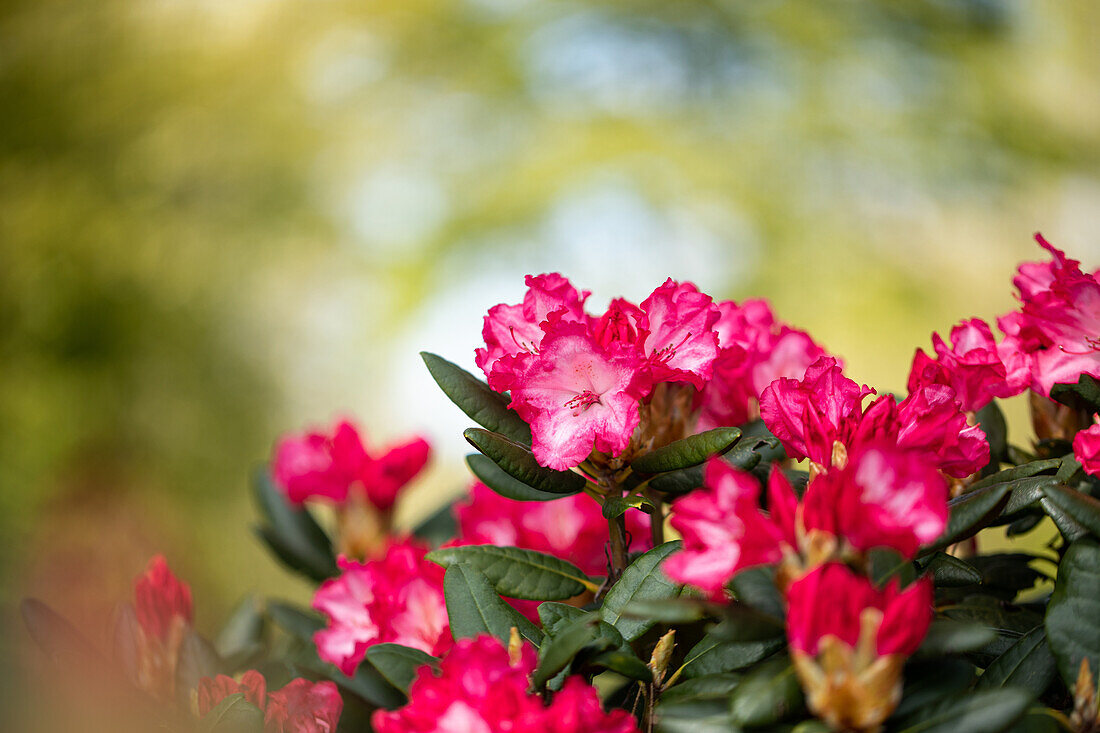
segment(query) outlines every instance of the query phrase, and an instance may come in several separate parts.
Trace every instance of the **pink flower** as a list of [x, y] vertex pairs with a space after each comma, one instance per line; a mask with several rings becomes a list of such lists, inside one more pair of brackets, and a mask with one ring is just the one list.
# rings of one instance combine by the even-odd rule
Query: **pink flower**
[[899, 447], [924, 453], [946, 474], [959, 478], [971, 475], [987, 465], [990, 459], [990, 446], [979, 425], [969, 425], [965, 414], [961, 410], [952, 388], [940, 385], [927, 385], [909, 395], [898, 407], [896, 440]]
[[248, 702], [263, 710], [265, 706], [267, 697], [266, 688], [266, 681], [262, 674], [254, 670], [249, 670], [242, 675], [239, 681], [231, 677], [219, 674], [212, 678], [206, 677], [200, 679], [197, 689], [197, 704], [199, 717], [204, 717], [220, 703], [224, 698], [237, 693], [243, 693]]
[[714, 457], [706, 464], [703, 488], [674, 501], [672, 505], [672, 525], [683, 537], [683, 550], [669, 557], [663, 568], [671, 579], [698, 587], [712, 594], [720, 594], [726, 583], [738, 572], [746, 567], [777, 562], [782, 556], [783, 531], [759, 509], [760, 486], [752, 476], [730, 466]]
[[476, 349], [476, 362], [491, 382], [495, 364], [503, 357], [526, 353], [536, 353], [539, 349], [543, 336], [541, 325], [551, 313], [559, 312], [563, 320], [579, 321], [584, 319], [583, 305], [589, 291], [578, 292], [567, 279], [556, 273], [535, 276], [529, 275], [525, 278], [528, 290], [521, 304], [513, 305], [500, 304], [491, 308], [484, 320], [483, 335], [487, 347]]
[[266, 694], [266, 681], [261, 673], [251, 670], [244, 673], [239, 681], [224, 675], [201, 679], [197, 691], [198, 714], [203, 718], [226, 697], [238, 693], [243, 693], [246, 700], [265, 713], [264, 733], [334, 733], [342, 712], [343, 702], [334, 683], [326, 681], [316, 683], [300, 678], [293, 680], [280, 690]]
[[376, 643], [392, 642], [419, 649], [430, 654], [438, 654], [450, 647], [451, 639], [442, 588], [443, 569], [424, 559], [429, 546], [410, 539], [392, 543], [381, 558], [362, 563], [340, 558], [341, 575], [324, 582], [314, 596], [312, 607], [328, 616], [327, 628], [316, 633], [314, 637], [320, 658], [337, 666], [350, 677], [364, 657], [367, 648]]
[[191, 625], [193, 617], [193, 607], [191, 590], [188, 585], [182, 582], [171, 572], [163, 555], [157, 555], [150, 560], [145, 572], [135, 580], [134, 590], [135, 600], [134, 606], [138, 622], [147, 636], [162, 641], [166, 641], [174, 624]]
[[598, 345], [582, 323], [562, 320], [555, 315], [542, 325], [545, 333], [538, 354], [524, 354], [506, 359], [496, 366], [497, 383], [493, 388], [512, 391], [511, 407], [531, 425], [534, 455], [541, 465], [560, 470], [578, 466], [594, 449], [617, 456], [625, 450], [639, 421], [638, 394], [632, 385], [639, 366], [636, 356], [619, 348], [607, 351]]
[[820, 475], [810, 482], [804, 497], [804, 522], [806, 530], [821, 529], [842, 537], [858, 551], [867, 551], [876, 547], [890, 547], [909, 559], [914, 557], [921, 546], [938, 538], [946, 528], [948, 488], [940, 473], [920, 454], [901, 450], [888, 443], [872, 444], [861, 448], [852, 456], [844, 469]]
[[361, 486], [370, 502], [381, 511], [390, 511], [400, 490], [422, 470], [429, 458], [430, 448], [425, 440], [418, 438], [390, 447], [377, 456], [370, 456], [356, 427], [348, 421], [339, 421], [330, 433], [314, 432], [283, 437], [276, 446], [272, 469], [274, 480], [285, 490], [290, 501], [299, 504], [309, 499], [326, 498], [340, 504], [347, 501], [349, 490], [355, 485]]
[[836, 359], [826, 356], [819, 359], [810, 366], [802, 380], [786, 378], [777, 380], [767, 387], [761, 396], [761, 415], [768, 428], [783, 444], [789, 455], [797, 459], [807, 458], [819, 466], [831, 466], [834, 442], [846, 443], [847, 436], [856, 429], [862, 416], [862, 399], [875, 391], [865, 385], [861, 386], [844, 376]]
[[[590, 576], [605, 574], [607, 569], [605, 546], [608, 541], [608, 525], [599, 503], [583, 493], [545, 502], [526, 502], [507, 499], [480, 483], [473, 483], [468, 501], [454, 506], [459, 528], [458, 536], [461, 544], [488, 544], [518, 547], [554, 555], [573, 563]], [[630, 551], [643, 551], [651, 546], [648, 519], [644, 513], [631, 509], [626, 515], [628, 531], [632, 540]]]
[[522, 730], [571, 733], [637, 733], [634, 719], [624, 710], [603, 713], [594, 689], [578, 678], [571, 678], [547, 707], [539, 695], [529, 693], [530, 676], [535, 666], [535, 653], [525, 644], [515, 659], [511, 659], [508, 650], [492, 636], [459, 640], [440, 663], [438, 672], [427, 666], [421, 667], [409, 690], [409, 704], [395, 711], [378, 710], [373, 714], [372, 723], [377, 733], [514, 733]]
[[1009, 314], [998, 321], [1011, 343], [1030, 358], [1032, 389], [1048, 397], [1052, 386], [1057, 383], [1076, 383], [1081, 373], [1100, 377], [1100, 284], [1094, 275], [1081, 272], [1079, 261], [1068, 259], [1063, 252], [1053, 247], [1039, 234], [1035, 240], [1054, 257], [1050, 263], [1022, 263], [1014, 280], [1022, 305], [1018, 314]]
[[342, 712], [343, 702], [335, 684], [329, 681], [315, 683], [300, 678], [292, 681], [278, 691], [270, 693], [265, 713], [265, 733], [335, 733]]
[[1074, 456], [1087, 474], [1094, 476], [1100, 476], [1100, 424], [1094, 424], [1086, 430], [1079, 431], [1074, 438], [1073, 443]]
[[670, 278], [641, 303], [642, 316], [639, 323], [643, 338], [641, 345], [646, 360], [645, 365], [650, 383], [673, 381], [686, 381], [701, 389], [711, 377], [711, 367], [718, 354], [718, 335], [713, 329], [720, 315], [710, 296], [703, 294], [691, 283], [677, 283]]
[[826, 353], [804, 332], [796, 330], [776, 320], [767, 302], [762, 300], [748, 300], [739, 306], [731, 301], [719, 303], [720, 319], [714, 326], [719, 338], [720, 352], [713, 366], [713, 376], [701, 392], [700, 429], [745, 423], [757, 417], [759, 396], [769, 384], [782, 377], [802, 381], [809, 367]]
[[942, 384], [952, 388], [964, 411], [975, 412], [985, 406], [995, 397], [1009, 397], [1023, 392], [1030, 385], [1030, 373], [1026, 359], [1012, 348], [1013, 344], [1003, 345], [997, 343], [988, 325], [979, 319], [970, 319], [952, 328], [949, 347], [937, 333], [932, 338], [937, 360], [933, 360], [918, 349], [911, 369], [908, 386], [910, 393], [927, 384]]
[[[812, 657], [818, 654], [822, 640], [830, 636], [853, 649], [860, 645], [862, 626], [870, 623], [873, 643], [867, 651], [872, 656], [899, 655], [908, 656], [916, 651], [928, 630], [932, 615], [932, 583], [927, 577], [917, 581], [901, 592], [895, 579], [882, 591], [877, 590], [866, 577], [857, 575], [841, 563], [828, 563], [817, 568], [793, 583], [788, 590], [788, 637], [792, 650]], [[869, 615], [865, 613], [868, 608], [878, 612]]]

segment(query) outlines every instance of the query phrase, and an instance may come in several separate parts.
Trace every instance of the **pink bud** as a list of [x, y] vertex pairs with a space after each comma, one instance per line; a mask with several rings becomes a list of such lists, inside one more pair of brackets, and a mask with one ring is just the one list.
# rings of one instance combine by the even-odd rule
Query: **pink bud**
[[163, 555], [157, 555], [150, 560], [145, 572], [135, 580], [134, 590], [135, 598], [135, 612], [139, 623], [147, 635], [162, 641], [166, 639], [175, 619], [179, 619], [186, 625], [190, 625], [193, 618], [192, 594], [189, 586], [182, 582], [171, 572]]

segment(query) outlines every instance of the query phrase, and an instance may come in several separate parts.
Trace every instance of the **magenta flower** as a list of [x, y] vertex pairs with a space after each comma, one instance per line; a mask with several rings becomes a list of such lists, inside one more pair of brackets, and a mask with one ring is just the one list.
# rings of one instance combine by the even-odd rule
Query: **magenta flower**
[[1073, 442], [1073, 450], [1074, 456], [1087, 474], [1094, 476], [1100, 476], [1100, 424], [1094, 424], [1086, 430], [1079, 431], [1075, 436]]
[[804, 496], [804, 525], [806, 530], [820, 529], [843, 538], [856, 550], [864, 552], [876, 547], [890, 547], [909, 559], [914, 557], [921, 546], [938, 538], [945, 530], [948, 513], [948, 488], [941, 474], [919, 453], [901, 450], [889, 443], [877, 444], [871, 443], [851, 455], [844, 469], [823, 474], [811, 481]]
[[459, 640], [440, 663], [438, 672], [428, 666], [420, 667], [409, 691], [409, 703], [396, 711], [379, 710], [373, 714], [372, 723], [377, 733], [515, 733], [519, 731], [553, 731], [557, 733], [638, 733], [634, 718], [624, 710], [603, 711], [595, 689], [579, 678], [570, 678], [547, 707], [539, 695], [529, 693], [530, 676], [535, 666], [535, 653], [525, 644], [514, 659], [498, 639], [488, 636]]
[[977, 412], [994, 398], [1014, 396], [1026, 390], [1030, 383], [1030, 370], [1026, 358], [1016, 350], [1012, 342], [998, 344], [987, 324], [978, 318], [960, 323], [952, 329], [950, 346], [937, 334], [933, 334], [934, 360], [918, 349], [915, 355], [909, 378], [908, 387], [911, 393], [928, 384], [941, 384], [952, 388], [964, 411]]
[[169, 568], [164, 555], [156, 555], [149, 561], [146, 571], [134, 581], [134, 610], [140, 626], [148, 637], [163, 642], [167, 640], [174, 626], [190, 626], [193, 619], [193, 604], [191, 591], [188, 585], [177, 578]]
[[411, 539], [393, 542], [380, 558], [361, 563], [340, 557], [341, 576], [324, 582], [313, 597], [313, 608], [328, 616], [328, 626], [314, 635], [320, 658], [336, 665], [348, 676], [352, 675], [371, 645], [383, 642], [392, 642], [419, 649], [430, 654], [439, 654], [450, 646], [451, 638], [442, 588], [443, 569], [424, 559], [429, 546]]
[[[542, 326], [545, 333], [538, 354], [523, 354], [503, 360], [496, 368], [496, 389], [511, 390], [511, 406], [532, 428], [534, 455], [540, 464], [557, 469], [567, 469], [576, 466], [595, 450], [615, 455], [622, 454], [639, 422], [638, 393], [633, 383], [640, 364], [635, 355], [614, 345], [610, 351], [600, 347], [582, 323], [562, 320], [553, 316]], [[505, 377], [504, 360], [509, 362]]]
[[639, 321], [642, 338], [640, 345], [645, 358], [645, 367], [650, 383], [666, 381], [686, 381], [700, 389], [711, 377], [711, 367], [718, 354], [718, 334], [713, 330], [720, 314], [711, 297], [702, 293], [691, 283], [677, 283], [670, 278], [641, 303], [642, 316]]
[[264, 733], [335, 733], [344, 703], [334, 683], [326, 681], [316, 683], [300, 678], [293, 680], [281, 689], [267, 694], [265, 677], [257, 671], [249, 670], [239, 680], [223, 675], [201, 679], [196, 692], [196, 699], [199, 717], [205, 716], [230, 694], [243, 693], [246, 700], [265, 713]]
[[[573, 563], [588, 575], [603, 575], [607, 569], [605, 546], [608, 540], [608, 525], [598, 502], [583, 493], [546, 502], [526, 502], [507, 499], [480, 483], [474, 483], [467, 502], [456, 504], [455, 511], [458, 522], [458, 539], [461, 544], [488, 544], [517, 547], [551, 554]], [[630, 551], [643, 551], [651, 547], [648, 517], [640, 511], [630, 509], [626, 515], [627, 528], [631, 538]]]
[[330, 433], [316, 432], [284, 436], [276, 445], [272, 469], [273, 478], [286, 493], [290, 501], [299, 504], [309, 499], [325, 498], [343, 505], [352, 486], [361, 486], [371, 504], [383, 512], [391, 510], [401, 489], [423, 469], [429, 458], [430, 446], [423, 438], [417, 438], [392, 446], [374, 457], [369, 453], [356, 427], [348, 421], [339, 421]]
[[865, 650], [873, 656], [899, 655], [908, 656], [915, 652], [926, 634], [932, 618], [932, 583], [926, 578], [917, 581], [901, 592], [895, 579], [882, 590], [876, 590], [869, 579], [854, 573], [842, 563], [826, 563], [792, 583], [788, 590], [788, 638], [793, 651], [812, 657], [818, 655], [823, 640], [830, 636], [853, 649], [860, 645], [865, 628], [869, 625], [871, 647]]
[[785, 534], [759, 507], [760, 486], [753, 477], [716, 458], [708, 462], [705, 469], [704, 487], [674, 501], [672, 505], [672, 525], [683, 537], [683, 550], [669, 557], [663, 568], [669, 577], [679, 582], [690, 584], [716, 595], [735, 574], [745, 568], [779, 561], [782, 556], [781, 544]]
[[769, 384], [778, 379], [787, 378], [802, 381], [809, 367], [826, 352], [806, 334], [776, 320], [766, 300], [747, 300], [739, 306], [731, 300], [717, 304], [721, 315], [714, 327], [719, 337], [719, 354], [713, 365], [713, 376], [703, 389], [700, 399], [701, 406], [700, 429], [747, 423], [758, 416], [760, 395]]
[[897, 408], [896, 442], [899, 447], [925, 454], [942, 472], [957, 478], [964, 478], [978, 471], [990, 462], [990, 447], [985, 435], [979, 426], [969, 424], [957, 400], [953, 389], [942, 385], [927, 385], [909, 395]]
[[529, 275], [525, 278], [528, 290], [521, 304], [512, 305], [500, 304], [490, 309], [484, 320], [483, 337], [487, 347], [476, 349], [476, 362], [492, 384], [494, 367], [501, 358], [524, 353], [537, 353], [543, 337], [541, 326], [551, 313], [558, 312], [564, 321], [581, 321], [585, 319], [583, 305], [589, 291], [578, 292], [567, 279], [556, 273], [535, 276]]

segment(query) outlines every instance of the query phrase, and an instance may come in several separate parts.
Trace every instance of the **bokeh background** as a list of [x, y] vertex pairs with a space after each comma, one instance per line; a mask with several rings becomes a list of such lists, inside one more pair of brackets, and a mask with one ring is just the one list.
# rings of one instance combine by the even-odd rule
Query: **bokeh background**
[[[277, 568], [250, 535], [249, 476], [280, 432], [355, 414], [376, 443], [422, 431], [438, 446], [433, 467], [402, 510], [404, 522], [424, 515], [463, 488], [464, 417], [435, 390], [416, 353], [425, 348], [470, 366], [486, 308], [521, 298], [525, 273], [559, 270], [593, 292], [597, 307], [618, 293], [639, 300], [670, 274], [721, 298], [770, 297], [778, 313], [845, 357], [851, 376], [884, 389], [901, 389], [913, 349], [964, 316], [992, 317], [1011, 308], [1014, 263], [1040, 255], [1030, 236], [1038, 229], [1090, 266], [1100, 265], [1100, 6], [1091, 0], [896, 0], [888, 3], [757, 0], [571, 2], [567, 0], [6, 0], [0, 10], [0, 449], [0, 581], [5, 659], [27, 656], [14, 608], [24, 594], [45, 598], [94, 634], [148, 556], [162, 550], [195, 588], [199, 626], [212, 627], [245, 591], [303, 598], [305, 587]], [[19, 715], [17, 671], [0, 672], [4, 712]], [[1019, 398], [1008, 407], [1019, 442], [1027, 432]]]

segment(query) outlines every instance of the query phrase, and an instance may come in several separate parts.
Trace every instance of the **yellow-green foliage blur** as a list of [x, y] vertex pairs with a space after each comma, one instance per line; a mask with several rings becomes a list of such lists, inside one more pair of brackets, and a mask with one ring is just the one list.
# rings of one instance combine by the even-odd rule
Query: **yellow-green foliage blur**
[[[470, 366], [484, 310], [521, 298], [524, 273], [561, 270], [601, 303], [617, 293], [640, 299], [667, 276], [693, 280], [717, 298], [768, 296], [779, 314], [846, 358], [850, 376], [887, 390], [902, 388], [913, 349], [966, 316], [992, 317], [1011, 308], [1014, 263], [1040, 254], [1029, 238], [1036, 229], [1092, 267], [1100, 264], [1100, 5], [1091, 0], [1052, 3], [984, 0], [867, 2], [690, 0], [588, 2], [517, 0], [8, 0], [0, 10], [0, 500], [0, 599], [8, 625], [16, 599], [31, 593], [52, 602], [94, 634], [150, 554], [161, 550], [195, 589], [199, 625], [213, 626], [236, 597], [250, 591], [302, 598], [306, 587], [278, 569], [251, 537], [247, 479], [280, 432], [351, 413], [377, 441], [424, 431], [438, 446], [433, 467], [402, 511], [405, 522], [424, 514], [463, 487], [461, 415], [436, 393], [416, 354], [426, 348]], [[1019, 442], [1026, 439], [1022, 399], [1007, 407]]]

